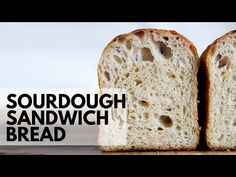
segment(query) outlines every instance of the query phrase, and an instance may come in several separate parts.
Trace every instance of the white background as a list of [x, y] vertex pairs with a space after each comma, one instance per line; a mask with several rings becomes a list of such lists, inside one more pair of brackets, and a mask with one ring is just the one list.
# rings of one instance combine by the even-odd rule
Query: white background
[[175, 30], [190, 39], [196, 46], [200, 55], [207, 46], [217, 38], [227, 32], [236, 28], [236, 23], [0, 23], [0, 88], [97, 88], [97, 65], [103, 49], [110, 40], [116, 36], [123, 33], [129, 32], [136, 29], [149, 27]]

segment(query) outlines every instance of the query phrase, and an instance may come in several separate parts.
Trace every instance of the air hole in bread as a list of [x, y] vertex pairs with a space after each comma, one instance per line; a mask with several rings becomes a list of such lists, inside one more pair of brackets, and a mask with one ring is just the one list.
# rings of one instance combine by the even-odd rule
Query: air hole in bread
[[132, 46], [131, 41], [128, 39], [126, 42], [126, 48], [129, 50], [131, 50]]
[[233, 102], [236, 102], [236, 97], [235, 95], [232, 99]]
[[[126, 58], [128, 58], [128, 55], [126, 51], [123, 51], [123, 56]], [[125, 60], [122, 56], [122, 59], [125, 63]]]
[[116, 46], [115, 49], [119, 54], [121, 51], [120, 47]]
[[161, 115], [159, 119], [160, 122], [163, 126], [169, 128], [167, 127], [172, 127], [173, 126], [173, 122], [171, 118], [169, 116], [165, 115]]
[[155, 43], [160, 52], [166, 59], [170, 59], [173, 55], [170, 47], [166, 47], [168, 46], [163, 43], [165, 42], [159, 41], [155, 42]]
[[225, 71], [224, 71], [219, 74], [223, 77], [226, 73]]
[[140, 38], [143, 38], [145, 33], [143, 33], [145, 32], [140, 30], [136, 32], [134, 32], [134, 36], [135, 35]]
[[140, 136], [138, 137], [137, 138], [137, 139], [142, 140], [142, 137]]
[[167, 108], [167, 111], [172, 111], [172, 109], [171, 108]]
[[157, 128], [158, 131], [162, 131], [164, 129], [160, 127]]
[[224, 58], [219, 59], [218, 69], [219, 68], [221, 68], [226, 66], [229, 62], [229, 57], [227, 56], [222, 57]]
[[134, 96], [134, 92], [132, 91], [130, 91], [130, 93], [133, 97]]
[[229, 123], [229, 121], [228, 120], [224, 120], [225, 125], [228, 125]]
[[233, 45], [234, 48], [236, 48], [236, 42], [234, 42]]
[[135, 68], [135, 72], [138, 72], [139, 70], [139, 68]]
[[142, 106], [147, 108], [148, 106], [149, 108], [149, 103], [147, 101], [143, 100], [139, 100], [138, 103]]
[[160, 117], [159, 116], [157, 113], [154, 113], [154, 116], [156, 119]]
[[138, 79], [135, 80], [136, 86], [142, 83], [142, 81]]
[[119, 79], [117, 77], [114, 82], [114, 85], [116, 85]]
[[109, 72], [105, 71], [104, 73], [106, 78], [107, 78], [108, 81], [110, 81], [110, 76]]
[[152, 54], [151, 50], [148, 48], [144, 47], [141, 49], [142, 57], [143, 62], [144, 61], [148, 61], [153, 62], [154, 58], [154, 56]]
[[230, 61], [230, 59], [227, 64], [226, 69], [229, 70], [231, 64]]
[[143, 114], [145, 119], [149, 119], [149, 113], [146, 112]]
[[188, 134], [189, 133], [185, 131], [184, 134], [185, 135], [187, 136]]
[[169, 73], [169, 77], [173, 79], [177, 78], [176, 77], [175, 74]]
[[183, 114], [187, 113], [186, 112], [186, 108], [187, 107], [183, 106]]
[[235, 75], [232, 77], [235, 82], [236, 80], [236, 75]]
[[223, 107], [221, 105], [220, 110], [221, 115], [223, 111]]
[[223, 139], [224, 135], [222, 133], [219, 138], [216, 140], [221, 141]]
[[182, 75], [185, 75], [185, 72], [183, 68], [182, 69], [181, 71], [180, 71]]
[[179, 40], [179, 36], [178, 37], [177, 35], [176, 40]]
[[163, 39], [167, 41], [170, 39], [166, 36], [164, 36]]
[[233, 122], [233, 126], [236, 126], [236, 119], [234, 119]]
[[[186, 65], [188, 63], [187, 59], [183, 58], [185, 57], [180, 57], [179, 59], [182, 64], [182, 65]], [[182, 72], [183, 71], [185, 70], [181, 70], [181, 74]], [[181, 67], [184, 69], [186, 68]]]
[[116, 55], [113, 56], [115, 60], [118, 64], [122, 64], [122, 61], [120, 57]]
[[134, 116], [130, 116], [131, 119], [135, 120], [135, 117]]
[[180, 126], [176, 126], [176, 130], [179, 131], [181, 130], [181, 127]]
[[222, 55], [221, 54], [217, 54], [215, 61], [216, 63], [221, 59]]
[[125, 75], [127, 79], [129, 77], [129, 73], [127, 73]]

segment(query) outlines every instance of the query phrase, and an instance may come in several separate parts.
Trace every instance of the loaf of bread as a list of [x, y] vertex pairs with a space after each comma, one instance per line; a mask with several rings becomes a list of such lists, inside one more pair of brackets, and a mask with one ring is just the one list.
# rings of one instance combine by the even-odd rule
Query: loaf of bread
[[195, 46], [186, 38], [174, 31], [151, 29], [140, 29], [127, 34], [121, 35], [113, 39], [104, 50], [98, 65], [98, 78], [100, 88], [119, 88], [126, 89], [127, 113], [127, 137], [126, 145], [122, 146], [103, 146], [106, 142], [119, 137], [119, 135], [114, 136], [114, 132], [110, 133], [107, 131], [101, 131], [105, 126], [101, 126], [98, 140], [102, 150], [108, 151], [129, 150], [179, 150], [184, 149], [186, 150], [195, 149], [199, 141], [199, 132], [197, 102], [197, 74], [199, 66], [199, 58]]
[[201, 64], [204, 69], [206, 78], [205, 95], [205, 114], [206, 123], [205, 132], [207, 145], [212, 149], [216, 150], [231, 149], [236, 149], [236, 31], [232, 31], [219, 38], [210, 45], [204, 52], [201, 57]]

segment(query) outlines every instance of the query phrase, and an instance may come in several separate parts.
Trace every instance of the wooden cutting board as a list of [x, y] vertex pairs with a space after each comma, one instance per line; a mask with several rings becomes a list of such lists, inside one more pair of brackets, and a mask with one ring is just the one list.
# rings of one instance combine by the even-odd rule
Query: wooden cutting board
[[236, 151], [144, 151], [124, 152], [101, 152], [97, 146], [0, 146], [0, 155], [236, 155]]

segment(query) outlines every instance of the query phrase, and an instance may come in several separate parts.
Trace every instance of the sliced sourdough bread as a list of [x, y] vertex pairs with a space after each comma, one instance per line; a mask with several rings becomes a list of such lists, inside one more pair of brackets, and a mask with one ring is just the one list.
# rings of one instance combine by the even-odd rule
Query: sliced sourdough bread
[[105, 126], [100, 126], [98, 141], [102, 150], [108, 151], [127, 150], [176, 150], [187, 149], [185, 150], [195, 149], [199, 141], [199, 131], [197, 105], [197, 74], [199, 66], [199, 60], [196, 49], [191, 42], [181, 35], [174, 31], [151, 29], [140, 29], [127, 34], [121, 35], [113, 39], [104, 50], [98, 65], [98, 79], [100, 88], [119, 88], [126, 89], [127, 113], [127, 141], [125, 146], [103, 146], [108, 140], [115, 139], [114, 132], [110, 133], [102, 130]]
[[207, 145], [212, 149], [218, 150], [229, 149], [236, 149], [236, 31], [232, 31], [219, 38], [210, 45], [204, 52], [201, 57], [201, 65], [203, 66], [206, 80], [205, 93], [205, 114], [206, 120], [205, 125], [205, 133]]

